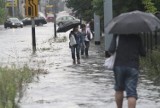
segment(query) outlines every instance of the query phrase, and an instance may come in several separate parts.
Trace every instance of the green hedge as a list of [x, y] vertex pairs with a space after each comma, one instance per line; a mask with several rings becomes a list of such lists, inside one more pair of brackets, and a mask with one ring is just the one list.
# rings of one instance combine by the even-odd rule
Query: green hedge
[[157, 85], [160, 80], [160, 51], [153, 51], [147, 55], [146, 58], [142, 58], [141, 61], [141, 66], [145, 74], [147, 74], [147, 77], [152, 80], [153, 80]]
[[3, 24], [6, 18], [6, 14], [5, 9], [1, 8], [0, 9], [0, 24]]

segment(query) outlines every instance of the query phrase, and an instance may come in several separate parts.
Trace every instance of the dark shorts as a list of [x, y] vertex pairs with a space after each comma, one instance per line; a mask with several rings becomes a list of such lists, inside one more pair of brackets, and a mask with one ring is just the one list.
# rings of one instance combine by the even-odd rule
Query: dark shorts
[[127, 97], [127, 98], [130, 97], [135, 97], [137, 100], [137, 87], [139, 72], [137, 69], [128, 67], [121, 67], [117, 66], [114, 68], [115, 82], [115, 90], [118, 91], [126, 91]]

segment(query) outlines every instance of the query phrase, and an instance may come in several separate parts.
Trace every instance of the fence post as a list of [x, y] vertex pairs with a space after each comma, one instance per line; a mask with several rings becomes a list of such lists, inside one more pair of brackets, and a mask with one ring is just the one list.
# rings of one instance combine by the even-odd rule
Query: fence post
[[151, 41], [153, 41], [152, 37], [153, 39], [152, 35], [153, 37], [152, 33], [151, 31], [150, 36], [150, 49], [152, 54], [153, 46], [153, 42]]
[[146, 49], [146, 33], [143, 33], [143, 44]]
[[147, 33], [147, 52], [149, 52], [149, 33]]
[[157, 33], [157, 29], [155, 32], [155, 49], [157, 49], [158, 42]]

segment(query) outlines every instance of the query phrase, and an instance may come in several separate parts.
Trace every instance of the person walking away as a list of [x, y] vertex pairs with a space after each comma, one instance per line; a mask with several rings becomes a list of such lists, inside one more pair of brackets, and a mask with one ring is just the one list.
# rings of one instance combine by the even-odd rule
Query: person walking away
[[89, 32], [86, 28], [86, 25], [84, 24], [80, 27], [82, 27], [82, 31], [81, 32], [84, 42], [84, 43], [81, 48], [81, 55], [84, 55], [85, 52], [85, 55], [88, 59], [89, 54], [88, 53], [90, 44], [91, 36], [90, 30]]
[[127, 35], [119, 35], [119, 40], [117, 50], [116, 47], [116, 36], [113, 37], [109, 50], [110, 54], [113, 54], [116, 50], [116, 57], [113, 72], [114, 70], [115, 84], [115, 99], [117, 106], [117, 108], [122, 108], [123, 104], [124, 91], [126, 91], [126, 93], [128, 101], [128, 108], [136, 108], [136, 100], [138, 99], [137, 92], [137, 85], [139, 73], [139, 56], [145, 56], [146, 54], [145, 48], [143, 46], [142, 42], [141, 37], [135, 34], [129, 34]]
[[71, 36], [73, 36], [76, 42], [76, 44], [72, 45], [70, 44], [72, 58], [73, 60], [73, 64], [76, 64], [76, 56], [77, 58], [77, 64], [80, 64], [80, 47], [82, 42], [82, 38], [81, 34], [78, 30], [78, 26], [77, 26], [72, 29], [74, 30], [70, 32], [69, 36], [70, 42], [71, 40]]
[[90, 29], [93, 36], [94, 38], [94, 20], [92, 19], [89, 23]]

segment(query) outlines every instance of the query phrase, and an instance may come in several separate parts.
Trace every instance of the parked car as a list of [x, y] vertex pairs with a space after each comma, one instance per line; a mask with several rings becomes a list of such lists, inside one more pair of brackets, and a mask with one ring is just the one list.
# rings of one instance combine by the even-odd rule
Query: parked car
[[23, 22], [21, 21], [17, 18], [8, 18], [4, 23], [4, 28], [10, 27], [11, 28], [15, 28], [19, 27], [23, 28]]
[[72, 16], [68, 15], [69, 16], [61, 16], [57, 17], [56, 22], [57, 25], [60, 26], [61, 26], [65, 23], [69, 21], [75, 21], [80, 22], [80, 20]]
[[50, 14], [47, 15], [47, 22], [54, 22], [54, 15], [50, 13]]
[[[35, 25], [39, 26], [45, 24], [47, 24], [47, 22], [45, 18], [43, 17], [37, 17], [33, 20], [35, 20]], [[29, 17], [25, 18], [22, 20], [22, 21], [24, 25], [32, 25], [32, 23], [31, 18], [27, 18]]]

